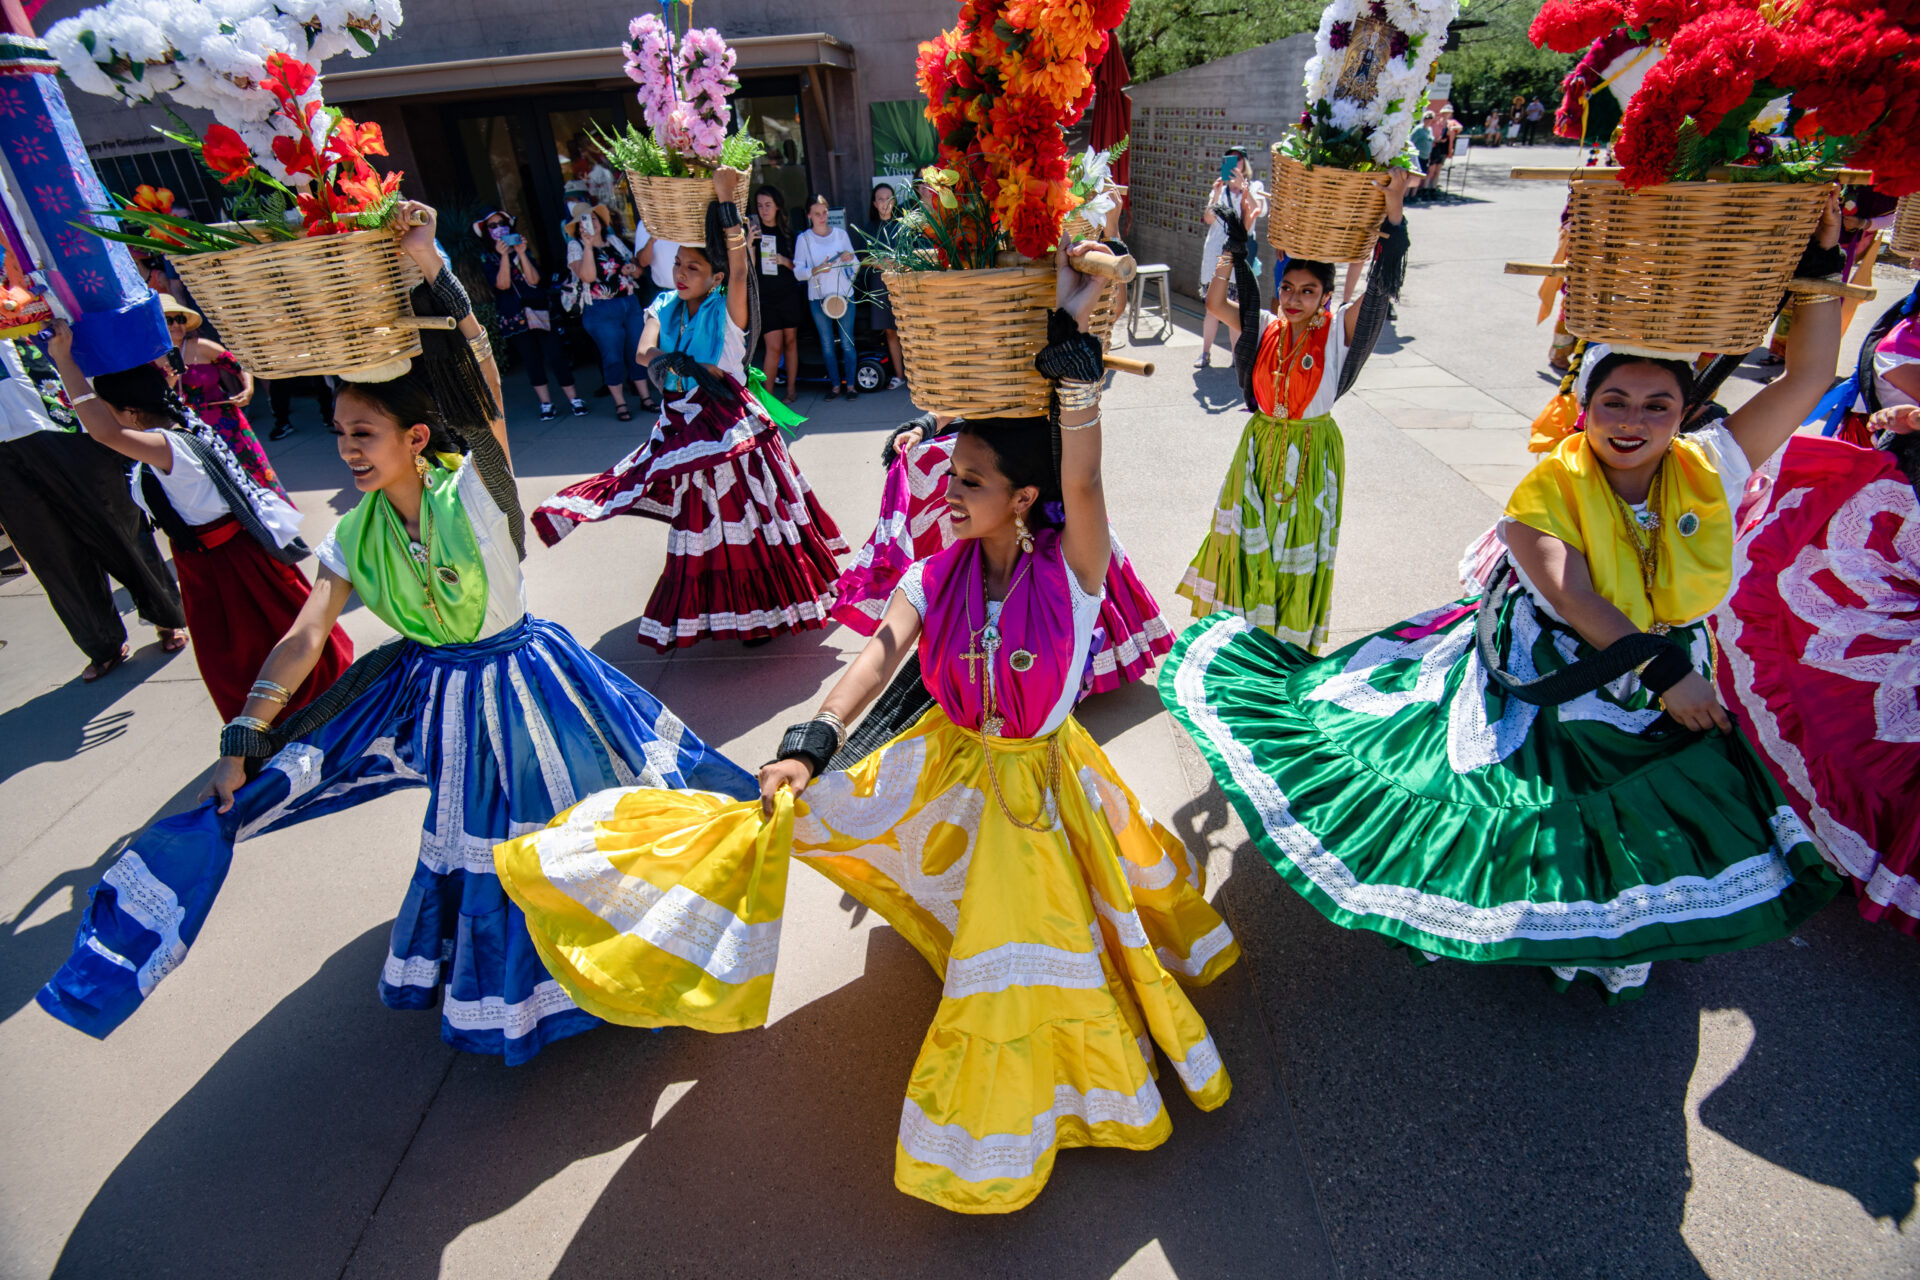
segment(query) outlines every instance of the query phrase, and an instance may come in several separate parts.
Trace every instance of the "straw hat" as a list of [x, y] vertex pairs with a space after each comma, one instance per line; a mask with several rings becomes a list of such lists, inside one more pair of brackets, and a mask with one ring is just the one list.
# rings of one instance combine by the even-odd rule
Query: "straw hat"
[[190, 333], [199, 329], [203, 322], [202, 316], [196, 311], [184, 305], [171, 295], [163, 293], [159, 295], [163, 312], [167, 317], [182, 316], [186, 317], [186, 331]]

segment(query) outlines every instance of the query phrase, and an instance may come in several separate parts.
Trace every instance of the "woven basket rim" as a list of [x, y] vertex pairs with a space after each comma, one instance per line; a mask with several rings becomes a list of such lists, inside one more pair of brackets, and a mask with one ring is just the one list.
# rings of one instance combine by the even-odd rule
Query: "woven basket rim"
[[[343, 243], [356, 246], [366, 238], [395, 239], [399, 233], [389, 229], [377, 228], [325, 236], [302, 237], [291, 240], [266, 240], [219, 251], [193, 254], [171, 255], [170, 260], [177, 266], [182, 263], [219, 261], [241, 254], [264, 256], [271, 252], [296, 253], [313, 246], [324, 246], [334, 243]], [[222, 224], [240, 226], [246, 224]]]

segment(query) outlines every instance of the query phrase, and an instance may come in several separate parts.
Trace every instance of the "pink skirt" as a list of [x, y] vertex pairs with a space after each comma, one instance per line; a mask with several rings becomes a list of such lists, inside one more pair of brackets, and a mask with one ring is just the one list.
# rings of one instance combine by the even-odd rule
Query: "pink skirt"
[[774, 424], [743, 391], [740, 407], [722, 406], [698, 392], [678, 393], [666, 405], [647, 442], [605, 472], [565, 488], [536, 508], [531, 519], [542, 541], [552, 546], [581, 524], [628, 513], [669, 523], [667, 561], [639, 623], [638, 641], [660, 651], [689, 646], [704, 636], [747, 640], [826, 626], [841, 555], [848, 549], [831, 517], [821, 508]]
[[1819, 437], [1797, 436], [1756, 476], [1743, 505], [1734, 566], [1736, 587], [1713, 618], [1719, 653], [1716, 682], [1722, 698], [1814, 836], [1824, 856], [1852, 880], [1863, 916], [1920, 934], [1920, 807], [1913, 800], [1915, 778], [1920, 778], [1920, 502], [1889, 454]]
[[[866, 636], [875, 633], [900, 577], [914, 563], [950, 546], [954, 539], [944, 499], [954, 437], [949, 435], [929, 439], [895, 461], [887, 473], [878, 524], [851, 566], [839, 577], [832, 617]], [[1082, 694], [1109, 691], [1148, 675], [1157, 657], [1170, 651], [1174, 640], [1151, 593], [1139, 579], [1119, 540], [1110, 534], [1112, 548], [1094, 653], [1082, 685]]]

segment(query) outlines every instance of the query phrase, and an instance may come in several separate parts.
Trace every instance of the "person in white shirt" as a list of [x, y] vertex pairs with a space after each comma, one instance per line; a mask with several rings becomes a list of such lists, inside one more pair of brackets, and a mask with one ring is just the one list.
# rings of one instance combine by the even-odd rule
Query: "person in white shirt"
[[[1270, 206], [1266, 185], [1253, 177], [1251, 166], [1243, 150], [1236, 147], [1226, 150], [1222, 165], [1222, 176], [1213, 183], [1203, 214], [1203, 222], [1207, 228], [1200, 279], [1200, 291], [1204, 295], [1225, 245], [1225, 227], [1214, 212], [1215, 206], [1227, 201], [1229, 207], [1239, 209], [1241, 192], [1252, 190], [1256, 218], [1265, 217]], [[1223, 322], [1209, 312], [1203, 320], [1203, 348], [1195, 366], [1198, 370], [1208, 368], [1217, 333]], [[1230, 322], [1225, 322], [1229, 335], [1229, 356], [1239, 336], [1237, 328]], [[1257, 255], [1250, 264], [1257, 280], [1259, 273]], [[1237, 307], [1237, 292], [1230, 295], [1229, 302]]]
[[131, 650], [109, 577], [125, 586], [140, 617], [155, 627], [163, 652], [175, 653], [187, 644], [186, 619], [178, 589], [128, 488], [127, 464], [114, 452], [73, 428], [74, 413], [59, 401], [57, 374], [39, 350], [21, 341], [0, 339], [0, 522], [22, 560], [34, 574], [70, 638], [90, 659], [81, 680], [95, 681], [128, 660]]
[[[841, 393], [850, 402], [858, 398], [853, 385], [857, 363], [852, 337], [853, 276], [857, 262], [846, 230], [829, 225], [829, 204], [826, 195], [815, 194], [807, 207], [809, 230], [797, 236], [794, 254], [794, 274], [807, 283], [809, 305], [826, 362], [829, 387], [824, 399], [831, 400]], [[828, 315], [826, 300], [835, 296], [844, 300], [845, 309], [838, 318]]]

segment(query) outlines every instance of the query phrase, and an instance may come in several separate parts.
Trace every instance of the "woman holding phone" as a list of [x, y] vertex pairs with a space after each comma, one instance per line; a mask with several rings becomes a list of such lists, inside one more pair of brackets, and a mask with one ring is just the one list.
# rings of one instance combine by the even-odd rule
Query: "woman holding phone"
[[501, 331], [519, 355], [540, 404], [539, 417], [545, 422], [557, 418], [557, 409], [550, 398], [547, 373], [550, 365], [574, 417], [586, 416], [587, 408], [574, 386], [573, 368], [553, 316], [550, 293], [541, 277], [525, 237], [516, 232], [514, 215], [495, 209], [473, 225], [474, 233], [489, 246], [481, 255], [493, 292], [496, 313]]
[[785, 364], [786, 400], [791, 402], [797, 394], [799, 324], [807, 313], [807, 293], [794, 273], [795, 236], [788, 219], [785, 196], [772, 184], [762, 184], [755, 192], [756, 231], [750, 242], [757, 271], [765, 352], [761, 371], [769, 391], [776, 390], [783, 359]]

